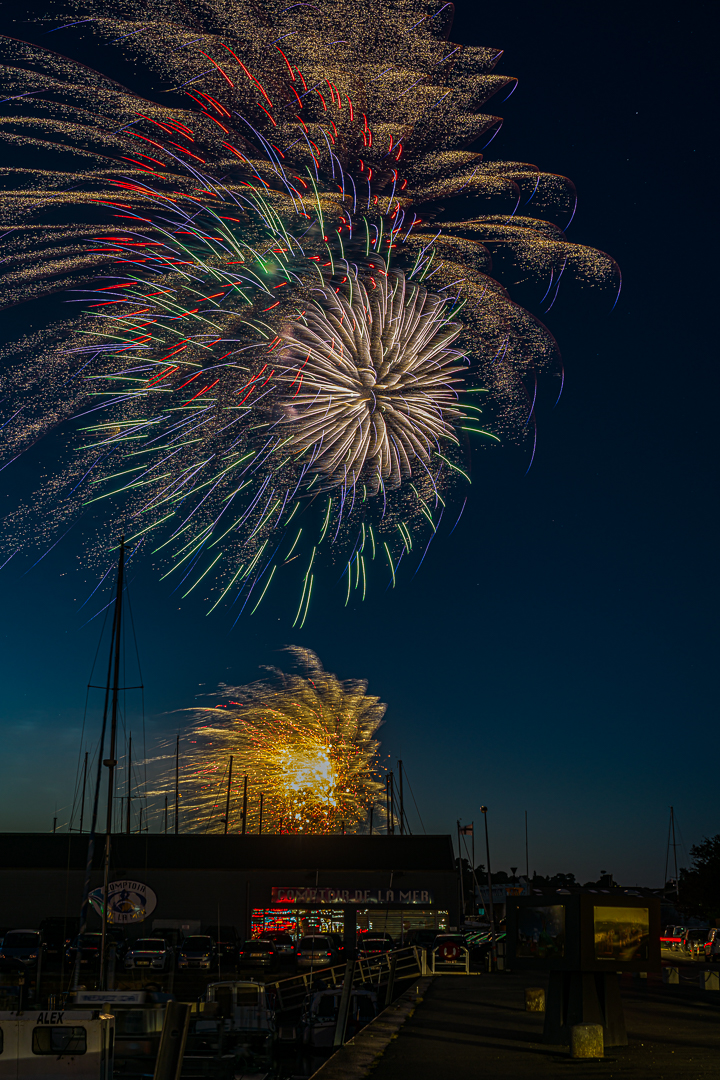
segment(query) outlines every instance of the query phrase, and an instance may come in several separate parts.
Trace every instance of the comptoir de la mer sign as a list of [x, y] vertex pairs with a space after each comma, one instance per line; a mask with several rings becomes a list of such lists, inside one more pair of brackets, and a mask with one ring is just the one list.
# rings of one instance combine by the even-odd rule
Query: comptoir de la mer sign
[[[157, 903], [156, 895], [152, 889], [140, 882], [130, 879], [123, 879], [108, 884], [108, 902], [107, 917], [108, 923], [118, 925], [142, 921], [155, 910]], [[101, 886], [90, 893], [90, 900], [96, 912], [102, 917], [104, 890]]]
[[344, 889], [324, 887], [272, 887], [272, 904], [296, 904], [300, 903], [325, 904], [345, 904], [349, 903], [376, 904], [394, 903], [413, 904], [433, 904], [433, 894], [431, 890], [374, 889]]

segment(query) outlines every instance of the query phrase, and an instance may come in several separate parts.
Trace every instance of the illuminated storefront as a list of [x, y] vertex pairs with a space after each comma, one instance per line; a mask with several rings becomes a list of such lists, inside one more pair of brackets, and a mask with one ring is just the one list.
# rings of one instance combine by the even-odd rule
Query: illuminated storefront
[[[343, 934], [345, 930], [345, 908], [341, 906], [324, 906], [308, 907], [299, 904], [293, 907], [276, 906], [268, 908], [254, 908], [252, 912], [252, 937], [260, 937], [263, 932], [282, 931], [297, 937], [316, 932], [333, 932]], [[402, 941], [409, 931], [417, 929], [447, 930], [449, 911], [430, 908], [375, 907], [355, 908], [356, 930], [361, 934], [370, 931], [389, 933], [396, 941]]]
[[[119, 834], [113, 837], [111, 880], [140, 880], [157, 896], [157, 907], [145, 924], [134, 925], [131, 934], [145, 934], [155, 920], [193, 926], [234, 925], [241, 936], [260, 930], [279, 929], [296, 935], [317, 929], [342, 933], [348, 942], [360, 931], [384, 931], [401, 940], [410, 929], [445, 928], [457, 924], [458, 884], [450, 836], [338, 835], [211, 835]], [[87, 835], [0, 834], [0, 923], [7, 925], [33, 925], [47, 917], [80, 912], [87, 854]], [[101, 886], [104, 838], [97, 836], [90, 888]]]

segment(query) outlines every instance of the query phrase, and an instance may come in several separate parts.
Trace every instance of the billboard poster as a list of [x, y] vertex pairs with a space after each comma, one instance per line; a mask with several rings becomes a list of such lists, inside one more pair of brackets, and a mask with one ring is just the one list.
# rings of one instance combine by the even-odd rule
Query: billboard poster
[[521, 907], [518, 912], [516, 951], [517, 957], [533, 957], [539, 959], [546, 959], [564, 956], [565, 944], [565, 906], [560, 904], [556, 905]]
[[596, 960], [624, 961], [648, 959], [649, 929], [649, 909], [642, 907], [595, 906], [593, 910], [594, 920], [594, 947]]

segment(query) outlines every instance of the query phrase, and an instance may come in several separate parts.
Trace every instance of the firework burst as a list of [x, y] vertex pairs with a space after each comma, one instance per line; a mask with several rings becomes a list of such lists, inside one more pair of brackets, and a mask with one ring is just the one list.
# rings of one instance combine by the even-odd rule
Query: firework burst
[[[381, 791], [377, 760], [379, 745], [375, 735], [387, 707], [368, 693], [365, 680], [341, 680], [324, 670], [316, 654], [293, 646], [289, 651], [305, 674], [270, 669], [273, 677], [241, 687], [222, 686], [218, 696], [224, 701], [199, 712], [189, 736], [191, 752], [184, 755], [183, 808], [185, 827], [193, 831], [223, 832], [227, 788], [231, 788], [230, 832], [240, 832], [244, 776], [248, 776], [248, 832], [258, 832], [261, 794], [263, 798], [262, 831], [323, 833], [354, 830], [363, 823]], [[233, 760], [232, 781], [229, 770], [230, 756]]]
[[446, 319], [447, 301], [406, 280], [404, 274], [383, 272], [370, 295], [351, 270], [346, 297], [328, 289], [316, 290], [322, 295], [302, 324], [295, 324], [283, 335], [297, 367], [283, 377], [291, 387], [298, 382], [298, 389], [287, 402], [288, 415], [285, 422], [292, 437], [289, 445], [299, 453], [312, 449], [312, 468], [323, 474], [326, 483], [354, 489], [360, 481], [373, 496], [384, 485], [394, 490], [413, 475], [413, 459], [427, 472], [434, 452], [447, 440], [458, 442], [452, 423], [465, 415], [458, 407], [454, 385], [462, 382], [461, 352], [447, 348], [461, 333], [461, 326]]
[[[318, 574], [332, 567], [346, 599], [365, 596], [369, 581], [394, 586], [401, 561], [422, 560], [442, 523], [453, 525], [467, 479], [466, 444], [533, 437], [538, 372], [560, 373], [554, 340], [491, 273], [494, 257], [511, 279], [538, 278], [551, 303], [570, 276], [597, 286], [616, 281], [616, 268], [607, 255], [570, 243], [554, 220], [571, 216], [575, 196], [569, 181], [518, 163], [490, 163], [462, 146], [497, 129], [499, 121], [480, 112], [482, 103], [513, 80], [491, 74], [499, 52], [447, 45], [449, 5], [434, 12], [417, 1], [369, 6], [365, 17], [340, 0], [321, 9], [267, 3], [260, 23], [253, 6], [209, 4], [201, 28], [184, 9], [158, 1], [112, 5], [92, 2], [81, 30], [134, 54], [184, 105], [145, 100], [95, 71], [34, 44], [4, 39], [5, 110], [0, 137], [24, 156], [2, 174], [5, 268], [0, 297], [6, 305], [64, 289], [78, 315], [5, 350], [2, 430], [8, 461], [61, 425], [72, 449], [53, 460], [42, 486], [5, 522], [5, 558], [27, 544], [54, 544], [58, 528], [79, 521], [100, 578], [122, 529], [135, 549], [151, 553], [182, 598], [197, 589], [210, 613], [222, 603], [251, 615], [265, 596], [289, 595], [295, 626], [305, 623]], [[452, 221], [440, 199], [470, 197], [473, 217]], [[538, 219], [517, 212], [532, 199]]]

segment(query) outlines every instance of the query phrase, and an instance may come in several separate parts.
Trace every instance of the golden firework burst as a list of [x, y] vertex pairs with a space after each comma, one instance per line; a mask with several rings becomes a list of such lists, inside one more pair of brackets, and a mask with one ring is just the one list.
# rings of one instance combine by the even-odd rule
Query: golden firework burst
[[224, 700], [199, 711], [191, 726], [189, 762], [185, 755], [183, 803], [185, 826], [197, 831], [224, 832], [227, 793], [230, 789], [229, 833], [241, 831], [245, 775], [248, 779], [247, 832], [259, 832], [262, 795], [262, 832], [322, 833], [357, 830], [368, 817], [370, 806], [378, 800], [383, 786], [379, 780], [377, 731], [387, 707], [376, 697], [368, 694], [365, 680], [342, 680], [324, 670], [318, 657], [309, 650], [291, 646], [288, 650], [303, 673], [270, 668], [270, 677], [242, 687], [221, 686], [218, 695]]

